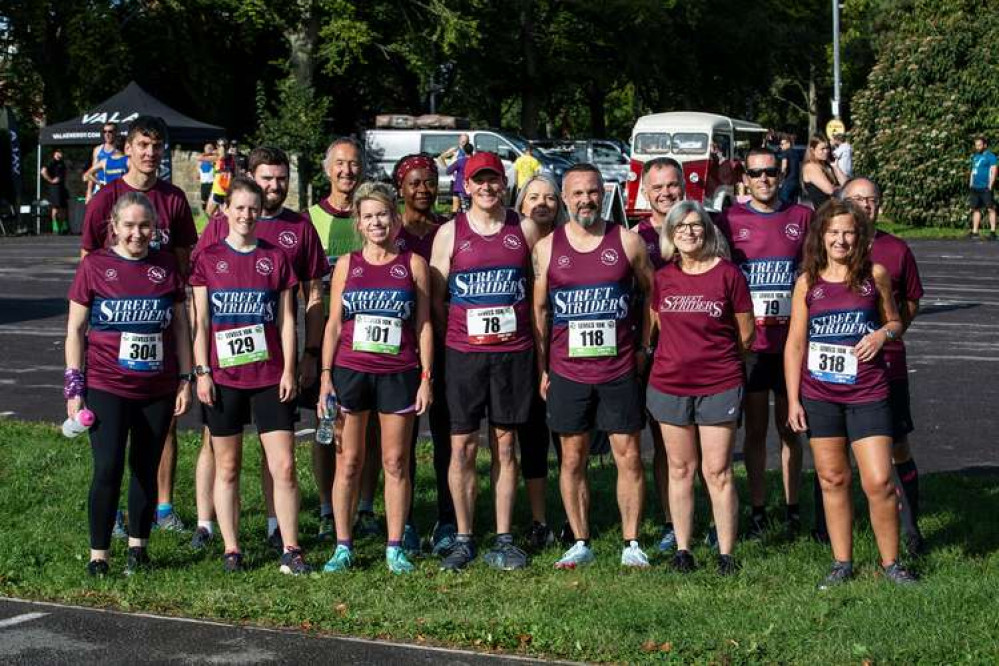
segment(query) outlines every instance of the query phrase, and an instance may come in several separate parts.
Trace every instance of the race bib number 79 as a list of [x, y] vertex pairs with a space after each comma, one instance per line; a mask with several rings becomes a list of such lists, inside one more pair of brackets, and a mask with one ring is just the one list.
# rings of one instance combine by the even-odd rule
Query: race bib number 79
[[807, 367], [812, 377], [822, 382], [838, 384], [855, 384], [857, 378], [858, 362], [851, 346], [826, 344], [810, 342], [808, 350]]
[[791, 312], [792, 295], [790, 291], [758, 291], [751, 293], [755, 320], [758, 325], [770, 326], [788, 324]]
[[259, 324], [245, 327], [216, 332], [215, 336], [216, 344], [216, 354], [220, 368], [235, 367], [269, 359], [269, 353], [263, 325]]

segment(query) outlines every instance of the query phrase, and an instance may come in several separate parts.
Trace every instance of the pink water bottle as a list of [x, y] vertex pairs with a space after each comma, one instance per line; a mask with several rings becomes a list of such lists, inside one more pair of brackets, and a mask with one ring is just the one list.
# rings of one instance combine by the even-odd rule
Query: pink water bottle
[[67, 418], [62, 425], [62, 434], [68, 438], [74, 438], [87, 431], [95, 423], [95, 416], [93, 412], [88, 409], [82, 409], [77, 414], [75, 418]]

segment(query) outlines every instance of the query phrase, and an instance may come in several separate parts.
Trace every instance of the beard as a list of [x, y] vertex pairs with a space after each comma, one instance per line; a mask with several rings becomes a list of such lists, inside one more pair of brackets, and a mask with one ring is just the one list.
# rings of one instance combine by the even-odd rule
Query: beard
[[597, 223], [600, 219], [599, 211], [594, 208], [592, 209], [582, 209], [572, 214], [572, 220], [584, 228], [588, 228]]

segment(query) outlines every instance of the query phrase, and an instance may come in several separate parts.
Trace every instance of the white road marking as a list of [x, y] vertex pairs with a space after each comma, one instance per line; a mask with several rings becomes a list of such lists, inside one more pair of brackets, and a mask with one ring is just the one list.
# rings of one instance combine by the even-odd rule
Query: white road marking
[[959, 355], [933, 355], [920, 353], [916, 356], [910, 357], [906, 361], [911, 364], [916, 364], [934, 360], [985, 362], [999, 362], [999, 357], [995, 356], [981, 356]]
[[14, 325], [0, 325], [0, 334], [7, 335], [41, 337], [56, 337], [61, 338], [65, 337], [66, 333], [64, 329], [56, 328], [30, 327], [25, 327]]
[[27, 613], [2, 620], [0, 620], [0, 629], [2, 629], [38, 619], [49, 614], [47, 613], [32, 612], [34, 613]]
[[14, 368], [0, 367], [0, 373], [4, 373], [23, 374], [37, 372], [63, 372], [64, 366], [47, 365], [49, 366], [34, 366], [22, 368]]
[[0, 412], [0, 418], [5, 417], [9, 417], [14, 415], [17, 413], [14, 411], [2, 411], [4, 412]]

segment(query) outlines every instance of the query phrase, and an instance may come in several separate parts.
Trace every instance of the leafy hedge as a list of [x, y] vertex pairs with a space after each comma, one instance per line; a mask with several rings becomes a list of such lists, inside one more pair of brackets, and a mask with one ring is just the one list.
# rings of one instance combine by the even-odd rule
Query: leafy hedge
[[910, 0], [889, 11], [881, 35], [877, 59], [864, 88], [853, 98], [853, 143], [857, 157], [856, 172], [873, 176], [883, 188], [886, 211], [895, 220], [917, 226], [963, 226], [969, 217], [966, 203], [972, 138], [982, 132], [990, 139], [991, 150], [999, 147], [999, 115], [994, 96], [999, 87], [999, 15], [989, 0]]

